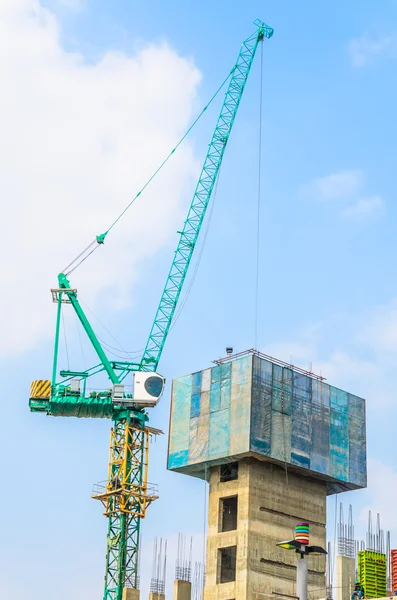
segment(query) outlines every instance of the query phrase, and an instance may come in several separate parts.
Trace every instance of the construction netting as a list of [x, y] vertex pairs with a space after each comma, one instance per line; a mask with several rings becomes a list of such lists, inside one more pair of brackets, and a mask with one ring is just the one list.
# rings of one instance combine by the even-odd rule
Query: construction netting
[[173, 381], [171, 419], [168, 468], [203, 477], [206, 466], [249, 454], [266, 457], [323, 475], [328, 482], [329, 493], [345, 489], [352, 489], [366, 486], [365, 400], [328, 384], [321, 379], [251, 352], [203, 371]]

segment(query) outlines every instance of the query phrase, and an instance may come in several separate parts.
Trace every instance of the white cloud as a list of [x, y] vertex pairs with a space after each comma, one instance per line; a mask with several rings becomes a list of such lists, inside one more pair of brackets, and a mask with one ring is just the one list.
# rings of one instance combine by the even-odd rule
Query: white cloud
[[395, 394], [394, 375], [395, 367], [384, 361], [382, 356], [378, 354], [371, 358], [361, 358], [358, 351], [349, 352], [341, 350], [336, 350], [324, 359], [318, 358], [314, 363], [314, 371], [326, 377], [329, 383], [366, 399], [367, 403], [367, 411], [372, 414], [381, 410], [391, 410], [395, 405]]
[[343, 207], [339, 209], [339, 216], [345, 219], [358, 222], [369, 222], [373, 216], [380, 214], [384, 208], [384, 203], [382, 199], [379, 195], [368, 197], [358, 197], [364, 186], [365, 180], [364, 173], [360, 170], [342, 170], [323, 177], [313, 179], [308, 185], [304, 186], [303, 191], [308, 194], [317, 201], [326, 202], [336, 202]]
[[82, 9], [85, 3], [85, 0], [58, 0], [59, 4], [63, 5], [67, 7], [75, 10], [77, 9], [78, 10]]
[[343, 218], [354, 220], [366, 220], [377, 215], [382, 212], [384, 208], [384, 204], [382, 200], [379, 196], [372, 196], [374, 197], [361, 198], [352, 204], [342, 209], [340, 213]]
[[[366, 344], [372, 348], [383, 356], [389, 353], [393, 354], [397, 352], [397, 300], [394, 300], [388, 304], [383, 305], [374, 309], [365, 321], [363, 326], [360, 330], [357, 339], [358, 343]], [[394, 361], [397, 357], [393, 356]]]
[[[0, 4], [0, 79], [3, 83], [0, 98], [1, 119], [0, 124], [0, 193], [3, 200], [1, 246], [2, 260], [0, 330], [1, 334], [0, 354], [9, 356], [32, 346], [53, 330], [53, 312], [50, 305], [49, 287], [56, 286], [56, 274], [96, 236], [105, 229], [147, 179], [183, 133], [191, 119], [200, 76], [193, 64], [178, 55], [165, 44], [144, 46], [132, 58], [120, 52], [108, 52], [96, 64], [88, 65], [79, 53], [67, 53], [61, 48], [57, 18], [36, 0], [3, 0]], [[198, 167], [191, 146], [187, 143], [109, 236], [106, 243], [73, 277], [72, 284], [81, 288], [83, 297], [91, 298], [108, 289], [113, 300], [123, 303], [129, 302], [130, 286], [137, 278], [142, 260], [154, 255], [172, 239], [185, 210]]]
[[310, 195], [319, 200], [326, 201], [344, 199], [348, 198], [360, 191], [364, 181], [364, 177], [362, 171], [358, 170], [344, 170], [322, 177], [314, 179], [312, 181], [306, 188]]
[[397, 36], [393, 35], [386, 35], [376, 38], [372, 38], [367, 35], [364, 35], [359, 38], [350, 41], [348, 49], [352, 65], [355, 67], [363, 67], [372, 63], [377, 56], [384, 54], [391, 56], [396, 54], [397, 44]]
[[265, 347], [264, 353], [284, 361], [290, 364], [297, 362], [300, 364], [305, 361], [309, 362], [313, 356], [313, 347], [309, 344], [305, 345], [304, 343], [290, 342], [281, 342], [279, 343], [271, 344]]
[[310, 370], [312, 370], [312, 361], [317, 355], [317, 344], [320, 338], [322, 324], [318, 323], [305, 328], [300, 332], [299, 341], [294, 341], [278, 342], [270, 344], [264, 347], [262, 351], [266, 354], [288, 363]]
[[342, 349], [335, 349], [328, 354], [322, 349], [321, 339], [317, 344], [303, 336], [301, 342], [292, 341], [275, 344], [266, 348], [265, 352], [277, 358], [326, 378], [328, 383], [369, 399], [371, 406], [375, 398], [378, 406], [387, 406], [393, 403], [393, 395], [386, 382], [382, 365], [375, 360], [364, 360], [352, 355]]
[[350, 355], [346, 351], [336, 350], [325, 360], [316, 360], [316, 369], [327, 377], [331, 384], [339, 385], [341, 381], [344, 385], [351, 385], [365, 378], [366, 382], [372, 379], [377, 379], [380, 375], [378, 367], [374, 362], [357, 358]]
[[[376, 307], [367, 312], [346, 317], [339, 316], [328, 323], [303, 330], [293, 339], [270, 344], [263, 349], [264, 352], [289, 363], [292, 358], [292, 363], [301, 368], [310, 370], [326, 378], [329, 383], [367, 399], [368, 410], [390, 409], [395, 406], [395, 366], [397, 362], [397, 300], [387, 305]], [[339, 327], [343, 330], [350, 348], [338, 345], [329, 346], [326, 327], [331, 327], [335, 334], [335, 328]]]

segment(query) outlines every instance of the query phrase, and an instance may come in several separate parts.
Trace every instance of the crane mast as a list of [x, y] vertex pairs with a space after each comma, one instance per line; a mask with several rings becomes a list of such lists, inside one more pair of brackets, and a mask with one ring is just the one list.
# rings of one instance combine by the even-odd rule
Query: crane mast
[[[264, 39], [273, 36], [273, 29], [257, 19], [255, 32], [242, 43], [236, 62], [230, 73], [230, 80], [187, 216], [179, 236], [179, 240], [146, 346], [139, 363], [109, 360], [93, 330], [77, 298], [77, 291], [71, 287], [66, 273], [58, 275], [58, 288], [52, 290], [53, 299], [57, 306], [57, 316], [52, 380], [36, 380], [31, 386], [29, 405], [32, 412], [44, 412], [49, 415], [102, 418], [111, 418], [113, 422], [110, 439], [110, 454], [107, 481], [94, 487], [93, 497], [102, 502], [108, 522], [104, 594], [103, 600], [122, 600], [124, 588], [139, 588], [138, 566], [141, 519], [145, 517], [147, 508], [158, 496], [156, 488], [148, 483], [148, 449], [150, 437], [160, 432], [149, 427], [146, 406], [137, 402], [135, 396], [126, 393], [122, 383], [130, 373], [145, 375], [146, 390], [151, 378], [151, 385], [158, 386], [160, 376], [154, 376], [159, 362], [218, 174], [233, 125], [258, 45]], [[61, 381], [56, 381], [61, 310], [64, 303], [71, 304], [100, 360], [99, 364], [84, 371], [60, 371]], [[104, 370], [113, 386], [111, 390], [87, 393], [86, 380]], [[97, 243], [103, 243], [104, 236], [98, 236]]]

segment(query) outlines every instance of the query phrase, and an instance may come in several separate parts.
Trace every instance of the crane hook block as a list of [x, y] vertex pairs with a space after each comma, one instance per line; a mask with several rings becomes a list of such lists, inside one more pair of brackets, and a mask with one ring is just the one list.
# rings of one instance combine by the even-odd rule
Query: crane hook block
[[105, 240], [105, 238], [107, 234], [107, 232], [106, 232], [97, 236], [96, 235], [96, 240], [98, 244], [103, 244]]

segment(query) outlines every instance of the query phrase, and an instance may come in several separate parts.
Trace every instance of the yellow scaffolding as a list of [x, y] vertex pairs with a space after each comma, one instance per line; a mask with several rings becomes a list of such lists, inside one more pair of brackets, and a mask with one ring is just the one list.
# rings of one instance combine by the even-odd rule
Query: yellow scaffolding
[[108, 516], [114, 514], [128, 514], [136, 517], [145, 518], [147, 507], [158, 498], [158, 492], [156, 486], [148, 483], [148, 462], [149, 440], [152, 433], [149, 428], [141, 429], [126, 423], [122, 429], [115, 427], [111, 428], [110, 445], [110, 453], [107, 482], [101, 483], [94, 486], [93, 498], [101, 501], [105, 509], [104, 515]]

